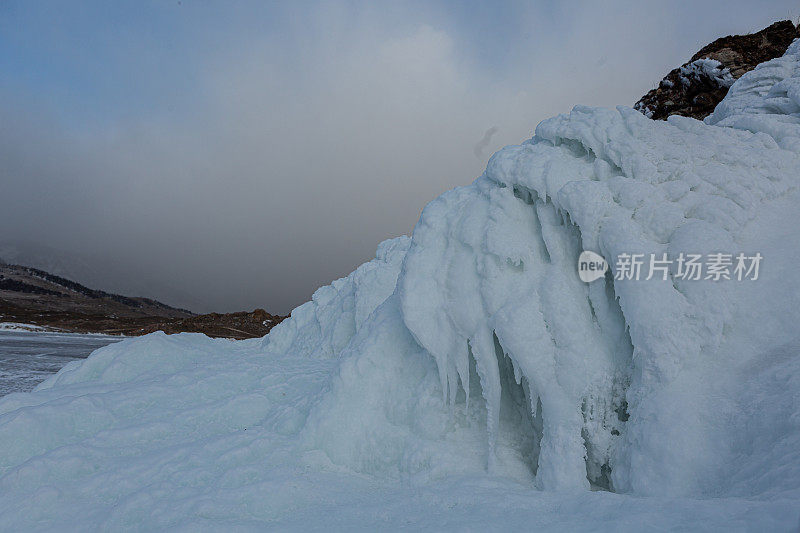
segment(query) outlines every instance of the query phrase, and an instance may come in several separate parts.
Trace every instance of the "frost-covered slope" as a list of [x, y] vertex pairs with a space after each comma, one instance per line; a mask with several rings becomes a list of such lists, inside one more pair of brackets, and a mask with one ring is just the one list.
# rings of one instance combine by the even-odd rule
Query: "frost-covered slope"
[[[800, 519], [800, 251], [796, 219], [800, 209], [800, 44], [794, 43], [785, 54], [740, 78], [707, 123], [679, 117], [656, 123], [630, 109], [577, 109], [539, 124], [534, 139], [499, 151], [474, 184], [448, 192], [427, 206], [411, 238], [382, 243], [376, 259], [322, 290], [262, 341], [229, 342], [192, 335], [152, 335], [101, 349], [81, 364], [71, 364], [33, 393], [0, 399], [0, 514], [11, 528], [166, 528], [202, 529], [284, 527], [536, 528], [640, 530], [643, 523], [675, 528], [792, 530]], [[687, 281], [672, 273], [667, 280], [615, 280], [610, 275], [586, 285], [576, 275], [577, 256], [584, 248], [612, 258], [624, 253], [760, 253], [764, 258], [758, 280]]]

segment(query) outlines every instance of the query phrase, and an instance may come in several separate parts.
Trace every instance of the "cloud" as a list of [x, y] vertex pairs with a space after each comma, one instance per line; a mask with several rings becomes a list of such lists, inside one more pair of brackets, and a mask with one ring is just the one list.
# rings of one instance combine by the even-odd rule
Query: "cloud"
[[[232, 310], [257, 307], [283, 313], [309, 298], [315, 288], [349, 272], [372, 255], [379, 240], [410, 232], [426, 202], [449, 188], [469, 183], [483, 171], [488, 155], [503, 145], [529, 139], [537, 122], [579, 103], [594, 105], [632, 104], [654, 81], [722, 31], [692, 25], [683, 9], [619, 3], [619, 10], [588, 3], [571, 10], [536, 4], [508, 4], [477, 17], [434, 4], [398, 4], [388, 8], [323, 2], [260, 12], [258, 5], [209, 13], [186, 1], [174, 13], [163, 6], [155, 17], [170, 21], [161, 28], [120, 17], [127, 26], [96, 35], [108, 20], [83, 19], [63, 26], [51, 48], [31, 60], [37, 69], [50, 69], [51, 80], [0, 84], [0, 180], [0, 238], [29, 239], [93, 256], [106, 255], [142, 274], [190, 294], [203, 303], [198, 310]], [[752, 20], [752, 10], [744, 5], [726, 10], [742, 20]], [[37, 32], [19, 33], [22, 44], [34, 48]], [[79, 59], [88, 71], [58, 68]], [[623, 6], [631, 15], [619, 18]]]

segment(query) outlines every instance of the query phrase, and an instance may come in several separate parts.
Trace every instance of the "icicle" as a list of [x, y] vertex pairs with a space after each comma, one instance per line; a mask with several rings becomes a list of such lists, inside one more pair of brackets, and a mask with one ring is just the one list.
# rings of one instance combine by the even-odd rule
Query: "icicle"
[[469, 413], [470, 384], [469, 367], [469, 360], [471, 349], [468, 341], [465, 345], [465, 349], [463, 354], [457, 358], [457, 369], [460, 380], [466, 396], [465, 405], [465, 415]]
[[487, 426], [489, 454], [488, 459], [488, 467], [490, 472], [494, 470], [496, 462], [495, 450], [499, 425], [499, 415], [501, 396], [500, 374], [491, 331], [483, 327], [470, 342], [476, 362], [476, 369], [480, 378], [482, 391], [487, 404]]

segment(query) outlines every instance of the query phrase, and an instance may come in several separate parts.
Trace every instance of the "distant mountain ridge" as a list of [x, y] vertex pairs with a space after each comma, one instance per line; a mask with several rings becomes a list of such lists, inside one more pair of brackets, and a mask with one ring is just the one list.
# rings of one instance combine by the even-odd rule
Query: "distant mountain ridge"
[[18, 265], [6, 264], [0, 265], [0, 297], [7, 301], [24, 303], [26, 307], [50, 311], [55, 310], [81, 312], [89, 307], [96, 312], [104, 311], [117, 316], [146, 316], [187, 317], [195, 315], [189, 310], [175, 308], [153, 299], [140, 297], [130, 297], [89, 288], [81, 284], [36, 268]]
[[131, 297], [90, 288], [69, 279], [32, 267], [10, 264], [0, 261], [0, 321], [25, 323], [53, 327], [66, 331], [134, 335], [139, 335], [161, 330], [169, 333], [198, 332], [217, 337], [244, 338], [261, 337], [284, 318], [259, 309], [249, 312], [197, 315], [190, 311], [170, 306], [154, 299], [141, 297]]
[[197, 311], [207, 307], [199, 298], [155, 279], [150, 279], [135, 271], [133, 267], [123, 262], [101, 257], [92, 257], [56, 248], [32, 241], [6, 239], [0, 242], [0, 262], [31, 267], [77, 282], [86, 286], [112, 293], [139, 296], [156, 300], [175, 307]]
[[[92, 299], [109, 299], [126, 306], [137, 309], [141, 309], [146, 306], [151, 305], [159, 309], [173, 310], [190, 315], [194, 314], [187, 310], [177, 309], [152, 299], [139, 297], [139, 298], [125, 296], [94, 289], [88, 288], [78, 283], [59, 276], [53, 275], [41, 270], [30, 267], [19, 267], [24, 271], [42, 280], [82, 295]], [[59, 295], [60, 293], [44, 289], [50, 294]], [[2, 283], [5, 279], [0, 279], [0, 289], [2, 289]]]

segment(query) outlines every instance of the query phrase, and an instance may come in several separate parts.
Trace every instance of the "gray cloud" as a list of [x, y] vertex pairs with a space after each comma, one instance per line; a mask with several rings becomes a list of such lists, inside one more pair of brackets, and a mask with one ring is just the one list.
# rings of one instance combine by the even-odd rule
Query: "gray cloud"
[[[531, 31], [507, 42], [508, 48], [484, 50], [497, 70], [475, 60], [470, 36], [433, 15], [422, 21], [407, 13], [388, 17], [370, 11], [357, 18], [333, 8], [323, 9], [287, 30], [294, 39], [253, 32], [232, 33], [226, 44], [199, 58], [188, 104], [176, 90], [176, 104], [88, 125], [64, 122], [58, 109], [48, 109], [46, 97], [24, 96], [6, 87], [0, 95], [0, 238], [26, 239], [94, 257], [106, 256], [134, 273], [189, 294], [200, 303], [196, 310], [231, 310], [258, 307], [281, 313], [308, 299], [315, 288], [345, 274], [372, 256], [379, 240], [410, 232], [425, 203], [449, 188], [471, 182], [485, 167], [488, 149], [529, 139], [537, 122], [579, 103], [594, 105], [631, 104], [659, 78], [715, 36], [767, 25], [771, 14], [752, 15], [757, 6], [725, 10], [733, 18], [726, 24], [712, 17], [714, 26], [693, 24], [687, 8], [632, 5], [624, 20], [616, 11], [589, 2], [551, 29], [542, 9], [532, 9], [521, 24]], [[595, 57], [608, 58], [603, 65], [596, 64]]]

